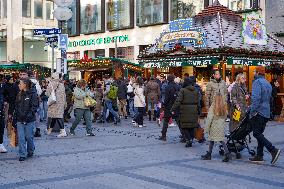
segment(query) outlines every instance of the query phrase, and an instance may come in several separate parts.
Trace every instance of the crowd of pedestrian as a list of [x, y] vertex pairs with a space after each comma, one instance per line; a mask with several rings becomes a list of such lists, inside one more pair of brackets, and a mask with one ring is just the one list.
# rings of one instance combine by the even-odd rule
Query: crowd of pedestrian
[[[246, 88], [246, 76], [240, 72], [233, 83], [228, 84], [223, 80], [219, 71], [215, 70], [210, 81], [207, 85], [204, 92], [197, 83], [195, 77], [185, 73], [183, 80], [171, 74], [152, 77], [148, 80], [138, 77], [126, 79], [122, 78], [114, 79], [106, 74], [102, 80], [97, 80], [93, 83], [88, 83], [83, 79], [78, 81], [70, 80], [64, 80], [62, 75], [54, 72], [51, 77], [39, 82], [31, 71], [21, 70], [17, 81], [10, 76], [5, 77], [0, 74], [0, 152], [7, 152], [3, 143], [4, 129], [8, 122], [12, 122], [17, 131], [20, 161], [33, 156], [35, 148], [34, 137], [40, 137], [43, 133], [39, 127], [39, 122], [46, 122], [46, 134], [50, 135], [56, 128], [60, 128], [58, 137], [64, 137], [68, 135], [75, 135], [76, 128], [81, 121], [86, 125], [86, 136], [95, 136], [93, 129], [93, 124], [104, 124], [108, 123], [121, 124], [123, 119], [131, 119], [134, 127], [142, 128], [147, 126], [143, 120], [146, 115], [149, 121], [162, 126], [159, 140], [167, 141], [168, 127], [176, 124], [179, 128], [181, 141], [188, 148], [192, 147], [197, 129], [203, 127], [208, 134], [209, 148], [205, 155], [200, 156], [204, 160], [210, 160], [214, 144], [220, 142], [225, 152], [223, 161], [227, 162], [232, 158], [226, 144], [226, 121], [229, 121], [229, 132], [233, 132], [238, 127], [245, 116], [249, 113], [249, 117], [253, 134], [258, 143], [256, 155], [249, 160], [255, 162], [263, 161], [263, 150], [265, 146], [272, 156], [272, 165], [276, 162], [281, 151], [274, 147], [263, 135], [267, 121], [280, 113], [278, 100], [279, 84], [276, 79], [270, 84], [264, 77], [264, 67], [256, 67], [251, 96]], [[75, 119], [69, 131], [65, 129], [64, 122], [70, 122], [73, 114]], [[202, 110], [206, 110], [205, 124], [201, 123]], [[204, 142], [206, 137], [202, 137], [198, 142]], [[235, 120], [236, 112], [239, 114], [239, 118]], [[249, 99], [251, 105], [247, 106]]]

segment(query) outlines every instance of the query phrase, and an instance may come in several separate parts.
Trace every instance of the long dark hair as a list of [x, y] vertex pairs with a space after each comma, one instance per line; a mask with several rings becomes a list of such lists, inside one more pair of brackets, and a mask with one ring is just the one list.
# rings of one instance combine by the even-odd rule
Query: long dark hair
[[20, 81], [22, 81], [26, 86], [28, 91], [29, 90], [32, 88], [32, 83], [30, 79], [20, 79]]
[[141, 87], [142, 87], [144, 83], [143, 79], [142, 79], [139, 75], [136, 80], [136, 83]]

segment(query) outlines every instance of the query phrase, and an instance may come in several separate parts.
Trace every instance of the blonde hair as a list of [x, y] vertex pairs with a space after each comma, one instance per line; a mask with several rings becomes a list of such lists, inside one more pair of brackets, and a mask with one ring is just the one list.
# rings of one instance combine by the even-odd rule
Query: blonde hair
[[236, 78], [236, 83], [240, 83], [241, 79], [242, 78], [246, 78], [246, 76], [242, 73], [241, 73], [237, 75]]
[[220, 93], [216, 94], [214, 101], [214, 115], [216, 116], [223, 117], [221, 116], [226, 116], [227, 114], [227, 105], [225, 101], [224, 100], [224, 99]]

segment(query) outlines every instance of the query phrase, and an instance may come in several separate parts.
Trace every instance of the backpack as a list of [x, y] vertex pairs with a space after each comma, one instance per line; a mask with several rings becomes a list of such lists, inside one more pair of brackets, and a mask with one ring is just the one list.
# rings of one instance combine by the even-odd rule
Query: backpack
[[110, 85], [110, 90], [107, 95], [108, 98], [112, 100], [116, 99], [117, 97], [118, 91], [118, 87], [113, 85]]

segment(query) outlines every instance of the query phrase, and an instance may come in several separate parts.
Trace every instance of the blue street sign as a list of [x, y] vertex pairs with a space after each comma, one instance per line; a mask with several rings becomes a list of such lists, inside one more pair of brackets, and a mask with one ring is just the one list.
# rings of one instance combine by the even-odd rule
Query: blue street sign
[[54, 43], [58, 42], [58, 36], [53, 36], [51, 37], [47, 37], [46, 40], [47, 43]]
[[68, 34], [60, 34], [59, 37], [59, 49], [62, 50], [67, 50], [68, 40]]
[[34, 36], [43, 35], [47, 35], [60, 34], [62, 33], [62, 29], [56, 28], [53, 28], [49, 29], [34, 29], [33, 32]]

